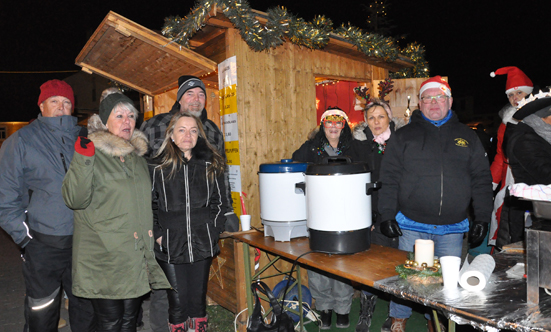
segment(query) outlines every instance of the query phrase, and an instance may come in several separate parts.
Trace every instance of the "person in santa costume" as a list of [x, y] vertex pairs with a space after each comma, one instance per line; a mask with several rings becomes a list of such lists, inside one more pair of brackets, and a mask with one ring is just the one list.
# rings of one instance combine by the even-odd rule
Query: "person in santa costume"
[[513, 114], [517, 111], [516, 107], [521, 100], [532, 93], [534, 85], [527, 75], [518, 68], [513, 66], [500, 68], [490, 74], [491, 78], [497, 75], [507, 75], [506, 88], [505, 92], [509, 101], [499, 112], [502, 122], [498, 128], [497, 143], [497, 152], [491, 167], [493, 189], [496, 190], [499, 185], [499, 190], [494, 200], [494, 209], [492, 215], [489, 244], [500, 248], [504, 245], [521, 240], [520, 236], [523, 232], [516, 232], [514, 225], [523, 225], [524, 217], [524, 212], [522, 208], [514, 207], [510, 199], [506, 197], [507, 186], [514, 183], [513, 177], [505, 155], [504, 137], [508, 123], [511, 126], [517, 124], [517, 120], [513, 119]]

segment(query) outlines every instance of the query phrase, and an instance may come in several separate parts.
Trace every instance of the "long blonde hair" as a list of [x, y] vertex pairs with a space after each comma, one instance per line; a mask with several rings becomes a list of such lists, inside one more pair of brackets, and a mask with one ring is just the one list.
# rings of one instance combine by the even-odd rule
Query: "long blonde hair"
[[177, 112], [172, 118], [166, 130], [164, 140], [155, 157], [161, 159], [160, 166], [162, 168], [170, 168], [169, 179], [173, 178], [176, 174], [180, 167], [188, 162], [184, 155], [177, 145], [171, 139], [177, 121], [183, 117], [188, 117], [194, 119], [199, 130], [199, 136], [196, 145], [192, 150], [192, 156], [195, 155], [194, 149], [200, 144], [200, 140], [203, 140], [203, 144], [212, 152], [211, 160], [206, 160], [211, 163], [208, 166], [208, 176], [210, 180], [214, 179], [216, 175], [224, 172], [226, 166], [224, 158], [208, 140], [201, 122], [197, 117], [187, 112]]

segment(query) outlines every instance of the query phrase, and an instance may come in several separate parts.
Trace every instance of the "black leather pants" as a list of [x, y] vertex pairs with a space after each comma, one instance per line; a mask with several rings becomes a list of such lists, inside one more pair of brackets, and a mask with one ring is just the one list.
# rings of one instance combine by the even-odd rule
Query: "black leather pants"
[[136, 332], [136, 325], [137, 315], [142, 302], [141, 297], [139, 298], [117, 300], [105, 299], [91, 299], [93, 305], [97, 321], [97, 332]]
[[195, 318], [206, 316], [206, 299], [208, 280], [210, 267], [212, 262], [212, 258], [208, 258], [194, 263], [176, 264], [171, 264], [158, 260], [159, 264], [164, 271], [173, 289], [167, 290], [169, 306], [169, 322], [172, 324], [179, 324], [185, 322], [188, 317]]

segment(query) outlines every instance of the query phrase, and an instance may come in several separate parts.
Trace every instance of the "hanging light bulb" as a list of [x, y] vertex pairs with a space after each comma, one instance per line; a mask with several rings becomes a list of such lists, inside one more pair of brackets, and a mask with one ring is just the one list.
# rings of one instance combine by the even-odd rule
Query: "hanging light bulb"
[[411, 115], [410, 104], [411, 96], [408, 95], [407, 98], [408, 98], [408, 102], [406, 110], [404, 116], [409, 119], [409, 118]]

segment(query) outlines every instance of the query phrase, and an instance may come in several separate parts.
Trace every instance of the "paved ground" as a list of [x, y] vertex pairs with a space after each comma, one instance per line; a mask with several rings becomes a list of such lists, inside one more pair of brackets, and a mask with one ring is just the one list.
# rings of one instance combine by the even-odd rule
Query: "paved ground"
[[[25, 289], [21, 268], [22, 263], [18, 248], [13, 242], [11, 238], [0, 228], [0, 325], [0, 332], [19, 332], [23, 331], [24, 325], [24, 318], [23, 309]], [[149, 301], [145, 301], [143, 305], [144, 313], [144, 326], [140, 331], [150, 332], [149, 321]], [[68, 312], [62, 305], [61, 312], [61, 317], [68, 321]], [[59, 329], [59, 332], [71, 332], [70, 326]]]

